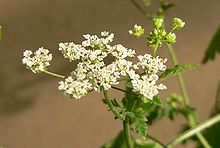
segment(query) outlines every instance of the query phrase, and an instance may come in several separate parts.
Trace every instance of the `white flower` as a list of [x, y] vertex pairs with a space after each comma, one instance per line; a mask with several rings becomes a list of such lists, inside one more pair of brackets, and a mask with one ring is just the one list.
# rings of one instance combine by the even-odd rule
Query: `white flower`
[[167, 60], [168, 59], [162, 59], [158, 57], [160, 56], [155, 57], [155, 58], [148, 54], [143, 55], [145, 56], [139, 55], [138, 57], [139, 63], [138, 61], [137, 65], [142, 67], [146, 72], [150, 74], [152, 73], [154, 74], [165, 70], [166, 69], [166, 65], [165, 64]]
[[134, 70], [130, 70], [128, 73], [129, 77], [131, 78], [131, 82], [133, 87], [133, 91], [141, 94], [146, 98], [144, 99], [148, 99], [152, 100], [154, 96], [158, 95], [159, 91], [159, 90], [163, 90], [166, 89], [166, 86], [162, 84], [157, 85], [157, 80], [158, 82], [159, 76], [156, 74], [165, 70], [166, 69], [165, 62], [168, 60], [166, 59], [162, 59], [158, 57], [155, 57], [155, 58], [148, 54], [144, 54], [146, 55], [139, 55], [138, 58], [139, 61], [136, 66], [134, 63], [133, 67], [137, 70], [139, 65], [144, 71], [144, 74], [141, 76], [137, 75]]
[[83, 81], [74, 80], [70, 75], [69, 77], [64, 80], [66, 81], [60, 81], [59, 84], [60, 84], [58, 88], [59, 90], [63, 90], [65, 95], [76, 98], [76, 99], [80, 99], [81, 97], [86, 95], [88, 92], [89, 91], [92, 89], [92, 85], [87, 81], [89, 80], [81, 80]]
[[125, 48], [123, 45], [119, 44], [114, 46], [109, 50], [113, 51], [112, 54], [113, 56], [119, 59], [124, 59], [128, 57], [134, 57], [135, 53], [135, 50]]
[[49, 50], [43, 48], [43, 47], [41, 48], [40, 48], [36, 51], [34, 53], [30, 50], [25, 50], [23, 54], [24, 58], [22, 60], [23, 64], [26, 64], [27, 68], [31, 70], [35, 73], [38, 73], [43, 71], [47, 69], [45, 68], [51, 64], [49, 63], [52, 59], [52, 54], [49, 54]]
[[70, 61], [74, 60], [78, 60], [82, 58], [85, 53], [85, 48], [81, 45], [77, 45], [72, 42], [68, 43], [59, 43], [59, 50], [61, 51], [64, 56], [64, 58], [68, 58]]

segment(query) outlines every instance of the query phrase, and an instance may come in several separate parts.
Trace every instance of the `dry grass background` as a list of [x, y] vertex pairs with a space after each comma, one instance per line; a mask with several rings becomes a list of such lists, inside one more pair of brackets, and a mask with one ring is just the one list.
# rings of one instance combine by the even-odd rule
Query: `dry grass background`
[[[54, 59], [50, 68], [51, 70], [60, 73], [68, 74], [75, 66], [73, 63], [69, 64], [62, 56], [57, 49], [57, 43], [68, 41], [81, 42], [83, 33], [93, 33], [97, 34], [101, 31], [108, 30], [115, 33], [116, 42], [122, 43], [127, 47], [136, 49], [138, 54], [149, 52], [144, 40], [137, 40], [129, 36], [127, 31], [136, 23], [144, 26], [149, 32], [150, 28], [150, 22], [145, 19], [128, 0], [39, 0], [0, 0], [0, 22], [4, 30], [3, 39], [0, 43], [0, 60], [1, 64], [0, 79], [0, 144], [7, 148], [95, 148], [99, 147], [107, 140], [114, 137], [122, 127], [119, 121], [113, 120], [113, 116], [102, 103], [102, 94], [92, 93], [80, 100], [71, 100], [64, 96], [57, 88], [59, 79], [49, 77], [44, 74], [36, 75], [25, 69], [25, 66], [21, 64], [22, 52], [26, 49], [36, 49], [43, 46], [51, 50], [54, 55]], [[194, 1], [187, 0], [176, 0], [176, 6], [167, 15], [168, 20], [173, 17], [181, 17], [187, 24], [185, 28], [177, 33], [177, 41], [175, 47], [180, 63], [200, 63], [204, 52], [212, 36], [220, 22], [219, 16], [220, 12], [220, 0], [214, 0], [209, 1], [205, 0]], [[219, 65], [220, 59], [218, 56], [215, 61], [201, 66], [196, 70], [184, 74], [191, 99], [192, 105], [198, 108], [199, 116], [200, 121], [208, 118], [211, 107], [214, 102], [215, 93], [217, 82], [220, 78], [220, 72]], [[155, 124], [148, 132], [166, 142], [172, 138], [178, 131], [184, 122], [184, 118], [178, 117], [173, 123], [166, 119]], [[178, 91], [177, 81], [173, 78], [166, 81], [168, 90], [162, 93], [163, 98], [167, 96], [174, 91]], [[163, 57], [168, 56], [167, 51], [160, 49], [159, 54]], [[120, 97], [123, 95], [116, 91], [111, 91], [112, 95]], [[190, 144], [182, 147], [194, 147]]]

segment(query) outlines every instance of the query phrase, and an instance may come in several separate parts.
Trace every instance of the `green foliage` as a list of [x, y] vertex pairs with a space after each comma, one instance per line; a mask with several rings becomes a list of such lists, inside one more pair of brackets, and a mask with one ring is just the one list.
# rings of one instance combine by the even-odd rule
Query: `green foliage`
[[198, 65], [196, 64], [177, 64], [179, 65], [175, 65], [173, 68], [169, 69], [168, 69], [161, 74], [159, 79], [161, 80], [171, 77], [175, 76], [183, 72], [184, 72], [195, 69]]
[[[205, 129], [204, 135], [207, 140], [212, 147], [215, 148], [219, 148], [220, 146], [220, 141], [218, 137], [219, 137], [220, 129], [220, 123], [218, 123], [210, 127], [206, 130]], [[212, 116], [216, 115], [220, 113], [220, 81], [217, 88], [216, 99], [213, 109], [212, 113], [211, 117]], [[201, 144], [199, 147], [203, 148], [202, 147]]]
[[211, 60], [215, 60], [214, 59], [217, 53], [220, 53], [220, 26], [219, 26], [215, 34], [212, 38], [210, 43], [209, 44], [204, 56], [202, 63], [204, 64]]
[[144, 117], [140, 117], [134, 116], [136, 117], [132, 118], [132, 122], [133, 120], [132, 124], [133, 130], [137, 133], [143, 138], [145, 138], [147, 132], [147, 128], [146, 119]]

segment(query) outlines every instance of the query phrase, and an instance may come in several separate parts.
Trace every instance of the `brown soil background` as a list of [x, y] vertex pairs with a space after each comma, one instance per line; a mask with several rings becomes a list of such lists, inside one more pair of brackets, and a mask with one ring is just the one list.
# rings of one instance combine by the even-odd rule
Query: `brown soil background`
[[[3, 39], [0, 43], [0, 60], [1, 64], [0, 77], [0, 144], [7, 148], [95, 148], [99, 147], [109, 139], [114, 137], [122, 127], [119, 121], [113, 120], [113, 116], [102, 103], [102, 94], [92, 93], [80, 100], [72, 100], [63, 96], [62, 92], [57, 90], [59, 79], [49, 77], [44, 74], [36, 75], [25, 69], [25, 66], [21, 64], [22, 52], [26, 49], [36, 49], [42, 46], [50, 49], [54, 55], [52, 65], [49, 70], [60, 73], [67, 74], [75, 67], [73, 63], [69, 64], [62, 56], [57, 49], [57, 43], [67, 41], [82, 42], [82, 34], [91, 33], [97, 34], [101, 31], [106, 30], [116, 33], [115, 41], [131, 48], [136, 49], [138, 54], [142, 54], [145, 52], [150, 52], [144, 40], [138, 40], [128, 36], [128, 30], [136, 23], [144, 26], [148, 32], [151, 25], [128, 0], [37, 0], [0, 0], [0, 24], [4, 27], [3, 35]], [[200, 63], [206, 48], [212, 36], [220, 23], [220, 0], [201, 0], [197, 1], [187, 0], [175, 0], [176, 6], [167, 13], [168, 18], [167, 22], [174, 17], [179, 17], [186, 21], [186, 27], [177, 33], [177, 41], [175, 48], [180, 63]], [[206, 65], [200, 65], [198, 69], [184, 74], [192, 105], [198, 109], [199, 117], [200, 121], [207, 119], [214, 101], [217, 82], [220, 78], [220, 73], [219, 64], [220, 60], [219, 55], [214, 62], [210, 62]], [[174, 122], [165, 119], [156, 123], [153, 127], [149, 128], [149, 133], [161, 139], [163, 142], [167, 142], [177, 134], [184, 122], [183, 117], [177, 117]], [[161, 94], [164, 98], [172, 92], [180, 92], [175, 77], [166, 81], [168, 89]], [[165, 49], [159, 49], [159, 55], [167, 58], [168, 54]], [[124, 95], [116, 91], [112, 91], [112, 95], [120, 97]], [[193, 147], [192, 142], [182, 147]], [[168, 65], [171, 64], [169, 60]]]

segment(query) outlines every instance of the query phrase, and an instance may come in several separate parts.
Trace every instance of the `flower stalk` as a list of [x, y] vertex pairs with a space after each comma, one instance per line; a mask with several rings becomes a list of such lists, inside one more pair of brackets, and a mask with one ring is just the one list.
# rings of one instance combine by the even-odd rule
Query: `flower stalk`
[[58, 74], [45, 70], [43, 72], [50, 75], [60, 78], [64, 78], [67, 77], [59, 74]]

